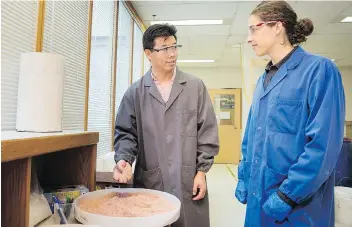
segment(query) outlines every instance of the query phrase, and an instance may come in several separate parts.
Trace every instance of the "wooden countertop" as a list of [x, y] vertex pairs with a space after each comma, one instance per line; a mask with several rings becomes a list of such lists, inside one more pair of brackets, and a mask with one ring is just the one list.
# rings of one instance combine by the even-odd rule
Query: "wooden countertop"
[[98, 143], [99, 139], [99, 132], [77, 131], [65, 131], [58, 133], [34, 133], [28, 132], [6, 131], [1, 131], [1, 162], [6, 162], [14, 160], [36, 156], [49, 153], [58, 151], [82, 146], [86, 146]]

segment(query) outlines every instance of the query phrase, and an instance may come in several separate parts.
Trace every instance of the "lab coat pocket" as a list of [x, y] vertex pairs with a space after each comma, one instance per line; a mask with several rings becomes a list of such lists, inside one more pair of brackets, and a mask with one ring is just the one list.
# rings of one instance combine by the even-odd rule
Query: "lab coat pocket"
[[300, 121], [302, 116], [303, 106], [303, 102], [296, 100], [283, 100], [278, 98], [274, 98], [269, 101], [268, 124], [269, 130], [271, 131], [283, 133], [295, 134], [299, 131], [300, 127]]
[[274, 193], [275, 193], [282, 183], [287, 177], [287, 175], [285, 175], [278, 173], [272, 169], [267, 166], [264, 166], [264, 201], [266, 201], [268, 197]]
[[188, 166], [182, 165], [181, 170], [181, 176], [182, 186], [183, 196], [184, 200], [188, 201], [192, 201], [193, 194], [193, 190], [194, 180], [196, 173], [196, 166]]
[[197, 135], [197, 110], [195, 109], [193, 110], [183, 110], [182, 113], [181, 131], [182, 135], [188, 136], [191, 137], [196, 137]]
[[141, 170], [142, 178], [145, 188], [150, 189], [162, 191], [164, 190], [164, 186], [163, 183], [161, 170], [160, 168], [156, 168], [156, 169], [149, 170], [147, 171]]

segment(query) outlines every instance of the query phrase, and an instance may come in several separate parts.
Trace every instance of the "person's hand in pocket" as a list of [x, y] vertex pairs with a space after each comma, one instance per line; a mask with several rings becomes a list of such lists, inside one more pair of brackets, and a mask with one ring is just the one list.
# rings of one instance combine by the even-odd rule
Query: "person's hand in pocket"
[[288, 216], [292, 211], [292, 207], [280, 198], [277, 192], [275, 192], [264, 202], [263, 207], [262, 207], [265, 214], [273, 219], [278, 222], [283, 222]]

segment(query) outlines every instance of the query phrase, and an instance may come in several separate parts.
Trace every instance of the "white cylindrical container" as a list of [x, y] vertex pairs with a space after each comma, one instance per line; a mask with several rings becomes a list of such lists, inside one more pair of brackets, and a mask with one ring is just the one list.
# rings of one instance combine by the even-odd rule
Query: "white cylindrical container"
[[352, 188], [336, 186], [335, 189], [335, 221], [338, 223], [344, 224], [352, 227]]
[[65, 61], [64, 57], [56, 54], [37, 52], [30, 52], [21, 55], [20, 71], [19, 78], [18, 95], [16, 127], [17, 131], [44, 132], [58, 132], [62, 131], [62, 121], [63, 95], [65, 68]]
[[[108, 189], [91, 192], [85, 194], [81, 196], [74, 201], [74, 206], [75, 218], [81, 223], [85, 225], [99, 225], [102, 227], [118, 227], [122, 226], [133, 227], [162, 227], [170, 225], [178, 220], [180, 215], [181, 203], [179, 199], [172, 195], [165, 192], [158, 191], [154, 190], [135, 188], [116, 188], [112, 189]], [[167, 200], [169, 202], [174, 205], [175, 209], [171, 211], [167, 212], [144, 217], [118, 217], [106, 216], [97, 214], [89, 213], [80, 209], [80, 204], [82, 200], [89, 199], [100, 197], [112, 192], [116, 192], [139, 193], [137, 192], [149, 193], [160, 196]]]

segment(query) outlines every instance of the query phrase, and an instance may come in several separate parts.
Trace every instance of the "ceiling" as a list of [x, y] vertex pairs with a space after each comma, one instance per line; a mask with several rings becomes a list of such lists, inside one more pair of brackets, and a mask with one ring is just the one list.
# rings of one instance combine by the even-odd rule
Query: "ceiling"
[[[205, 60], [214, 59], [215, 63], [178, 63], [184, 67], [240, 67], [241, 63], [240, 52], [240, 48], [237, 47], [239, 43], [246, 45], [247, 30], [248, 24], [247, 19], [251, 12], [259, 2], [251, 1], [169, 1], [133, 1], [132, 3], [146, 26], [150, 26], [150, 21], [154, 20], [152, 15], [156, 15], [155, 20], [190, 20], [221, 19], [225, 22], [221, 25], [183, 26], [177, 26], [178, 43], [183, 45], [180, 54], [179, 59], [188, 60], [201, 59]], [[307, 17], [311, 19], [315, 27], [313, 34], [309, 36], [307, 42], [302, 46], [307, 50], [313, 53], [322, 55], [334, 59], [337, 65], [342, 66], [352, 66], [352, 23], [339, 23], [346, 16], [352, 16], [352, 1], [343, 1], [339, 2], [335, 1], [289, 1], [300, 19]]]

